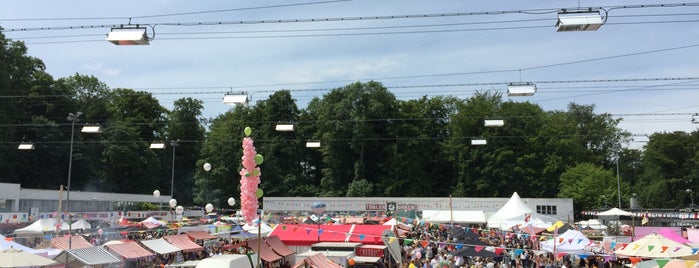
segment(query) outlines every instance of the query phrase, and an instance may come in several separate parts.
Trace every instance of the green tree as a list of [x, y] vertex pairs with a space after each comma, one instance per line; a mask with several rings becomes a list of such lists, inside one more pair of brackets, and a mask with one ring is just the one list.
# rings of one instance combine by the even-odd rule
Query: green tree
[[197, 164], [199, 159], [199, 155], [202, 147], [201, 143], [205, 138], [205, 129], [203, 125], [206, 121], [201, 117], [203, 106], [201, 100], [197, 100], [190, 98], [183, 98], [175, 101], [173, 110], [168, 114], [167, 123], [168, 121], [167, 136], [170, 141], [177, 141], [175, 150], [174, 159], [174, 197], [180, 204], [189, 205], [194, 204], [194, 195], [193, 190], [195, 186], [195, 174], [202, 171], [202, 166]]
[[[575, 212], [578, 213], [583, 210], [598, 208], [603, 206], [606, 198], [610, 205], [614, 203], [610, 197], [616, 196], [617, 188], [617, 181], [612, 171], [604, 169], [603, 167], [589, 163], [581, 163], [561, 173], [560, 180], [560, 190], [557, 197], [562, 198], [572, 198], [574, 204]], [[624, 188], [628, 189], [628, 184], [625, 183]]]

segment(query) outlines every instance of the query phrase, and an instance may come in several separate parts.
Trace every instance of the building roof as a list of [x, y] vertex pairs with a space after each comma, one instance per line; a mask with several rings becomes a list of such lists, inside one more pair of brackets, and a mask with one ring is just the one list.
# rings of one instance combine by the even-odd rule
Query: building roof
[[185, 234], [194, 240], [202, 240], [217, 239], [217, 237], [215, 236], [213, 236], [206, 231], [189, 231], [185, 233]]

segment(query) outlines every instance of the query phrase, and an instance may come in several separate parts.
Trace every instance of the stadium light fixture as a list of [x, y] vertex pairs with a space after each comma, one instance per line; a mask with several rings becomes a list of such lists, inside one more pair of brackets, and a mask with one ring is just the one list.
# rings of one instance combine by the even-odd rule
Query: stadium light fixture
[[526, 83], [512, 83], [508, 84], [508, 96], [533, 96], [537, 90], [536, 84], [529, 82]]
[[558, 20], [556, 24], [557, 32], [584, 31], [594, 31], [599, 29], [605, 22], [605, 20], [602, 16], [599, 10], [595, 11], [590, 9], [586, 10], [568, 11], [564, 9], [558, 13]]
[[152, 149], [164, 149], [165, 147], [165, 143], [163, 142], [157, 141], [159, 142], [155, 142], [151, 143], [149, 148]]
[[81, 132], [84, 133], [101, 133], [101, 127], [98, 125], [86, 125], [82, 127]]

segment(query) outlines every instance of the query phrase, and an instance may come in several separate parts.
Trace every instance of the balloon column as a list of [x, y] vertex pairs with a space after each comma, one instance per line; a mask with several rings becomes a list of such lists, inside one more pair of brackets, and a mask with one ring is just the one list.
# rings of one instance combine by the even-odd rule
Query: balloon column
[[261, 155], [256, 153], [252, 138], [249, 137], [252, 131], [250, 127], [245, 127], [245, 137], [242, 143], [243, 150], [242, 163], [243, 167], [240, 172], [241, 180], [241, 196], [240, 200], [242, 213], [246, 223], [250, 226], [257, 215], [257, 210], [259, 206], [258, 199], [262, 195], [262, 191], [258, 187], [260, 180], [260, 168], [256, 166], [263, 163], [264, 159]]

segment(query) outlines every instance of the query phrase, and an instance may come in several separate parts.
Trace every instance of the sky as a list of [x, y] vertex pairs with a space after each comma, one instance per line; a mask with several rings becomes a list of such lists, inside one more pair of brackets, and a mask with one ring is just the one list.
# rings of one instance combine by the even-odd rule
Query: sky
[[[658, 132], [697, 131], [699, 109], [699, 2], [643, 1], [644, 7], [638, 6], [639, 1], [483, 1], [343, 0], [133, 1], [63, 1], [5, 0], [0, 11], [0, 25], [8, 39], [25, 41], [29, 55], [42, 59], [48, 72], [56, 79], [76, 74], [93, 75], [112, 88], [129, 88], [153, 93], [167, 109], [179, 98], [190, 97], [204, 101], [204, 117], [213, 118], [231, 109], [221, 101], [225, 92], [247, 92], [253, 101], [265, 99], [275, 91], [288, 89], [301, 109], [313, 98], [354, 82], [379, 81], [401, 100], [447, 95], [468, 98], [478, 91], [502, 92], [506, 100], [535, 103], [547, 111], [566, 110], [569, 103], [595, 106], [595, 114], [608, 113], [622, 120], [619, 126], [635, 135], [631, 147], [640, 147], [648, 140], [645, 136]], [[597, 31], [556, 32], [558, 11], [588, 10], [600, 11], [607, 21]], [[111, 28], [129, 24], [145, 26], [151, 40], [149, 46], [117, 46], [104, 40]], [[507, 97], [508, 83], [535, 82], [539, 91], [531, 97]]]

